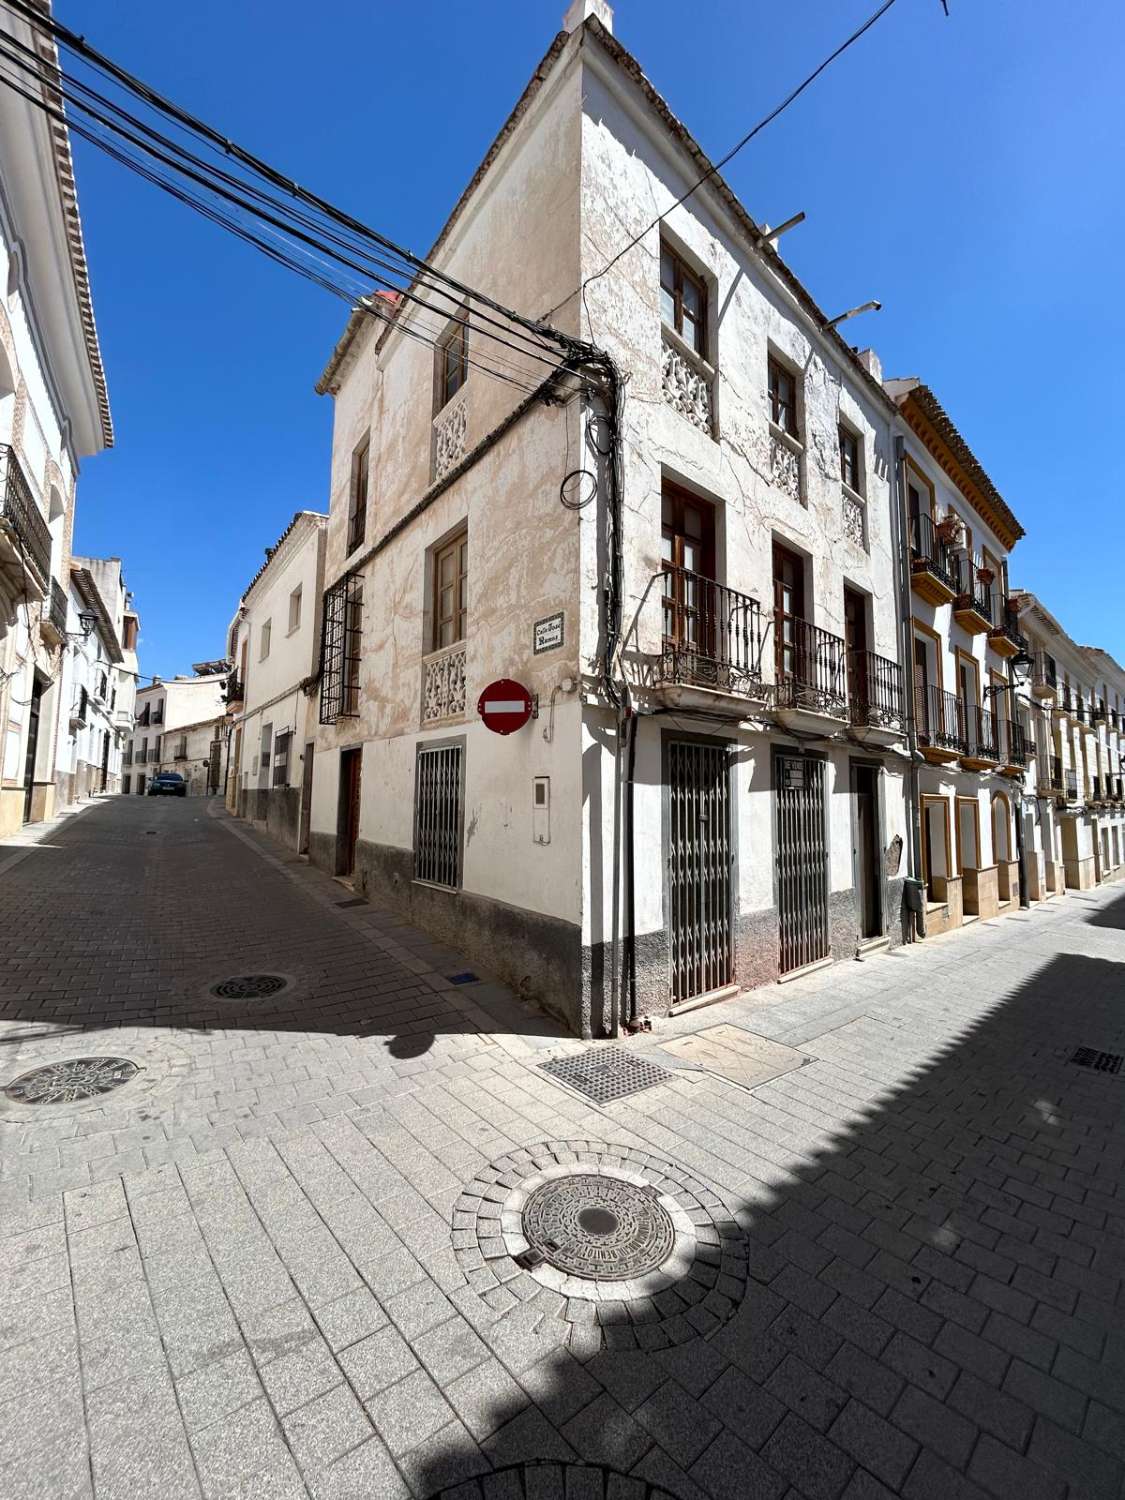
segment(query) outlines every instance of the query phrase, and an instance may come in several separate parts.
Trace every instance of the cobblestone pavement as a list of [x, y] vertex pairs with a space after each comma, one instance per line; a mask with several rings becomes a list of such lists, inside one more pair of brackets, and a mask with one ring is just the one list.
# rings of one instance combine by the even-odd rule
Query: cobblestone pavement
[[[482, 1500], [839, 1500], [1121, 1496], [1125, 1472], [1125, 1074], [1078, 1064], [1075, 1052], [1125, 1053], [1125, 888], [1112, 886], [686, 1015], [621, 1049], [660, 1070], [644, 1090], [598, 1105], [541, 1064], [612, 1055], [573, 1041], [457, 957], [203, 802], [109, 799], [0, 854], [0, 1086], [70, 1058], [124, 1057], [128, 1081], [84, 1102], [6, 1098], [0, 1108], [0, 1491], [7, 1497], [329, 1497]], [[561, 1215], [574, 1177], [610, 1179], [633, 1262], [616, 1282], [584, 1280]], [[256, 973], [282, 975], [287, 986], [274, 996], [221, 1001], [212, 984]]]

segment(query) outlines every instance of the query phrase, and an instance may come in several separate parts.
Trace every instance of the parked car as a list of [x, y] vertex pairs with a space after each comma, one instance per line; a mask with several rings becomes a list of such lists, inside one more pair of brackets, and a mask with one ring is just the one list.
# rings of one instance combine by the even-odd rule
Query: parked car
[[148, 789], [148, 796], [165, 795], [186, 796], [187, 785], [182, 775], [176, 772], [161, 772], [152, 777]]

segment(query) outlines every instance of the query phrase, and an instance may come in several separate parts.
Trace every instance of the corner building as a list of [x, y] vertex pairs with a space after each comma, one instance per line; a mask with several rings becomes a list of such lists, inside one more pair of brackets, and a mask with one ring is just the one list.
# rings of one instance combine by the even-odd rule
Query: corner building
[[[613, 35], [608, 6], [579, 0], [427, 257], [440, 270], [609, 353], [625, 378], [617, 447], [603, 393], [490, 339], [475, 304], [459, 312], [422, 285], [356, 310], [319, 383], [336, 400], [309, 850], [315, 860], [469, 954], [588, 1036], [903, 939], [902, 880], [907, 872], [899, 518], [892, 480], [899, 411], [873, 356], [847, 344], [717, 174], [673, 208], [708, 167], [700, 149]], [[510, 677], [537, 699], [537, 718], [507, 738], [491, 733], [476, 710], [482, 688]], [[662, 209], [668, 217], [598, 279], [608, 260]], [[611, 466], [618, 456], [621, 504], [615, 511]]]

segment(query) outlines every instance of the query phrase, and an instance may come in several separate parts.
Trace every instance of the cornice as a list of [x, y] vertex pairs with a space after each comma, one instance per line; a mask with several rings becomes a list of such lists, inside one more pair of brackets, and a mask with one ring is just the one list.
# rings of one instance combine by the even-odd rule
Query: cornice
[[899, 409], [905, 422], [953, 484], [990, 528], [1002, 546], [1009, 552], [1026, 533], [930, 390], [918, 384], [899, 401]]

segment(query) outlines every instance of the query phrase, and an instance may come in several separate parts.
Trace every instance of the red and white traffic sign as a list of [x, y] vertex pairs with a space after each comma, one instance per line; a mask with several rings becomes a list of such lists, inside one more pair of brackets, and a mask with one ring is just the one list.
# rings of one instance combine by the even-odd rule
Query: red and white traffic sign
[[498, 734], [508, 735], [522, 728], [531, 718], [533, 707], [531, 694], [522, 684], [510, 679], [500, 679], [489, 684], [480, 695], [477, 706], [478, 712], [487, 727]]

